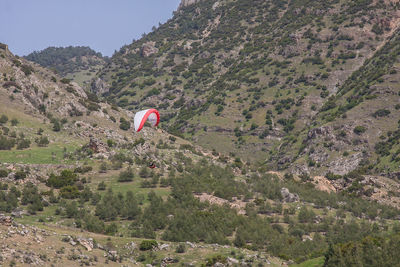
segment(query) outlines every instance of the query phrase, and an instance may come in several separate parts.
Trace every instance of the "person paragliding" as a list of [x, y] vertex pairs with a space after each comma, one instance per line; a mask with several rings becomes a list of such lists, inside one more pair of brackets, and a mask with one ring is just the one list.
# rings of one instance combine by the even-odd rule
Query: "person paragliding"
[[[145, 109], [147, 110], [142, 110], [136, 113], [134, 117], [134, 127], [136, 132], [140, 132], [142, 129], [146, 121], [147, 121], [154, 127], [158, 125], [160, 121], [160, 117], [159, 112], [155, 109]], [[156, 167], [155, 162], [151, 161], [148, 166], [148, 167], [152, 169]]]
[[136, 113], [134, 117], [134, 124], [135, 130], [136, 132], [140, 132], [144, 125], [147, 120], [153, 127], [154, 127], [158, 125], [160, 120], [160, 116], [158, 111], [155, 109], [145, 109], [147, 110], [142, 110]]

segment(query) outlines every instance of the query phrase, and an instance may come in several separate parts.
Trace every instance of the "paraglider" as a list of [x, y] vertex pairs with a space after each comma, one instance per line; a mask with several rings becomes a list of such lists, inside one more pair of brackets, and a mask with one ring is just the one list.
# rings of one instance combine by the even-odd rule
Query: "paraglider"
[[145, 109], [147, 110], [142, 110], [136, 113], [134, 117], [134, 127], [136, 132], [139, 132], [143, 127], [146, 121], [148, 121], [153, 127], [158, 125], [160, 120], [160, 116], [158, 111], [155, 109]]
[[[142, 110], [136, 113], [134, 117], [134, 127], [136, 132], [140, 132], [142, 129], [146, 121], [147, 121], [154, 127], [158, 125], [160, 121], [160, 117], [159, 112], [155, 109], [145, 109], [147, 110]], [[152, 169], [156, 167], [155, 162], [151, 161], [148, 166], [148, 167]]]

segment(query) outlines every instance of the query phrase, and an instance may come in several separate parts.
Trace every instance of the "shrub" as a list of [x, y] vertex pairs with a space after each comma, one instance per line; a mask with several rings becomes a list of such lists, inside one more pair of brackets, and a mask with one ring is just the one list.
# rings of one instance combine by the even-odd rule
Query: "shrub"
[[7, 122], [8, 121], [8, 117], [6, 115], [2, 115], [0, 118], [0, 124], [3, 124]]
[[29, 148], [30, 146], [30, 142], [31, 144], [30, 140], [26, 139], [22, 139], [18, 142], [17, 149], [21, 150], [22, 149]]
[[158, 246], [158, 244], [156, 240], [143, 240], [140, 245], [140, 247], [139, 245], [140, 250], [146, 251], [144, 250], [150, 250]]
[[118, 180], [120, 182], [129, 182], [133, 180], [134, 176], [133, 170], [129, 167], [128, 167], [126, 171], [124, 171], [120, 172]]
[[0, 169], [0, 178], [3, 178], [8, 176], [8, 171], [5, 169]]
[[183, 244], [179, 244], [177, 248], [176, 249], [176, 253], [185, 253], [186, 249], [186, 246]]
[[106, 188], [106, 183], [105, 185], [104, 181], [103, 181], [99, 183], [97, 189], [97, 190], [102, 191], [104, 191]]
[[64, 78], [59, 81], [65, 84], [69, 84], [71, 81], [71, 79], [65, 78]]
[[130, 130], [130, 122], [125, 119], [126, 118], [121, 117], [120, 120], [120, 129], [127, 131], [129, 128]]
[[80, 193], [77, 187], [78, 186], [72, 185], [73, 186], [69, 185], [62, 187], [60, 190], [60, 196], [67, 199], [74, 199], [79, 197]]
[[46, 185], [50, 187], [59, 188], [69, 185], [73, 185], [76, 180], [77, 182], [78, 176], [73, 171], [69, 170], [63, 170], [60, 175], [56, 176], [55, 174], [51, 174], [49, 178], [47, 179], [46, 184]]
[[342, 178], [342, 176], [340, 175], [335, 174], [331, 172], [329, 172], [324, 176], [329, 180], [336, 180]]
[[26, 76], [28, 76], [34, 71], [32, 67], [28, 65], [26, 65], [25, 64], [21, 66], [21, 70], [23, 71]]
[[26, 172], [25, 172], [21, 170], [19, 172], [18, 170], [15, 174], [15, 178], [16, 180], [20, 180], [25, 179], [27, 175]]
[[391, 113], [390, 110], [384, 109], [381, 109], [377, 110], [374, 114], [373, 112], [373, 116], [376, 118], [377, 117], [383, 117], [387, 116]]
[[18, 120], [14, 118], [15, 119], [13, 119], [10, 121], [12, 126], [16, 126], [19, 122]]
[[363, 126], [356, 126], [353, 130], [353, 132], [357, 134], [358, 135], [360, 135], [366, 131], [366, 128]]
[[39, 147], [46, 147], [49, 143], [48, 137], [46, 136], [42, 136], [42, 137], [35, 139], [35, 141]]
[[116, 223], [112, 222], [114, 223], [110, 223], [112, 224], [106, 226], [105, 231], [106, 234], [109, 235], [113, 235], [118, 231], [118, 227]]
[[13, 139], [9, 139], [3, 136], [0, 136], [0, 150], [10, 150], [13, 146], [14, 148], [15, 142], [15, 140]]

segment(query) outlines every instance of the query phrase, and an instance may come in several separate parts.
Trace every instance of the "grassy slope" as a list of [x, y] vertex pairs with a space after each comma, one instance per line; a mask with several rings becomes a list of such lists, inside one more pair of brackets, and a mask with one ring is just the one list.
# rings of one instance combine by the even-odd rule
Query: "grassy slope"
[[[222, 151], [233, 152], [244, 158], [268, 162], [273, 169], [280, 158], [287, 157], [291, 161], [295, 160], [303, 138], [312, 124], [318, 111], [327, 100], [328, 96], [320, 97], [325, 90], [330, 95], [335, 95], [338, 89], [352, 73], [362, 66], [366, 59], [372, 57], [376, 49], [384, 45], [397, 24], [397, 6], [385, 1], [385, 5], [368, 2], [354, 4], [349, 1], [329, 1], [322, 3], [318, 1], [291, 1], [287, 3], [256, 1], [250, 6], [244, 1], [221, 1], [216, 9], [212, 8], [214, 1], [204, 1], [178, 11], [171, 20], [140, 40], [123, 48], [112, 57], [112, 64], [105, 67], [100, 75], [110, 86], [109, 99], [124, 107], [135, 110], [144, 107], [158, 107], [165, 116], [176, 111], [175, 116], [162, 125], [175, 133], [182, 133], [185, 137], [209, 148], [215, 146]], [[378, 35], [371, 29], [380, 25], [371, 20], [361, 21], [370, 16], [377, 17], [386, 12], [385, 17], [393, 27]], [[144, 58], [140, 54], [143, 45], [153, 41], [159, 52]], [[277, 123], [279, 119], [289, 119], [296, 110], [294, 129], [286, 133], [283, 125]], [[282, 113], [278, 112], [278, 103], [292, 97], [294, 102], [282, 108]], [[265, 114], [270, 109], [272, 117], [272, 128], [266, 125]], [[173, 106], [183, 95], [185, 100], [182, 107]], [[232, 131], [236, 128], [241, 129], [242, 138], [236, 137]], [[338, 157], [343, 151], [328, 158], [327, 164]], [[257, 138], [266, 129], [268, 134], [264, 140]], [[215, 115], [219, 105], [224, 110]], [[293, 141], [294, 145], [285, 147], [285, 143]], [[361, 115], [366, 116], [368, 112], [362, 110]], [[203, 127], [209, 127], [206, 133], [202, 131]], [[303, 5], [309, 8], [301, 11]], [[250, 129], [253, 123], [257, 127]]]

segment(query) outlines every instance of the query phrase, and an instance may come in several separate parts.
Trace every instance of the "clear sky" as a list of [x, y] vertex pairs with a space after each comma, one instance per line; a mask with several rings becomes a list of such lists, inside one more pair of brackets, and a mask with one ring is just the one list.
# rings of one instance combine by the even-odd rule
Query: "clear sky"
[[23, 56], [35, 51], [42, 50], [50, 46], [62, 47], [69, 46], [88, 46], [106, 56], [111, 56], [114, 52], [124, 45], [132, 43], [132, 39], [139, 39], [143, 33], [147, 33], [151, 31], [152, 26], [157, 26], [172, 17], [172, 12], [176, 10], [181, 0], [0, 0], [0, 42], [8, 44], [10, 51], [19, 56]]

